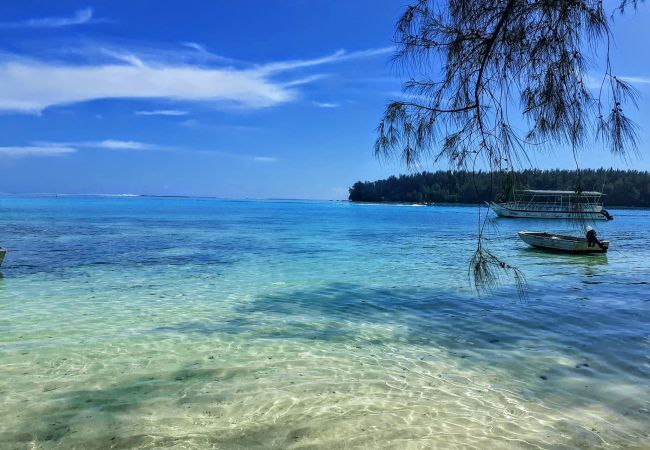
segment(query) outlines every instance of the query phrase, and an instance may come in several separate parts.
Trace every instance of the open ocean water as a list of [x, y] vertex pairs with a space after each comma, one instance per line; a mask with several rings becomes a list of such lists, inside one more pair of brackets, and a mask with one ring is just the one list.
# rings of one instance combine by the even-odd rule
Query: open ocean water
[[572, 226], [554, 221], [496, 219], [492, 249], [525, 272], [529, 293], [523, 302], [510, 285], [479, 298], [468, 285], [468, 263], [475, 243], [476, 207], [361, 205], [340, 202], [228, 201], [211, 199], [122, 197], [10, 197], [0, 197], [0, 244], [8, 249], [0, 281], [0, 449], [214, 448], [218, 449], [461, 448], [494, 449], [650, 448], [650, 211], [612, 210], [615, 221], [597, 223], [599, 237], [612, 239], [609, 255], [575, 256], [548, 254], [528, 248], [515, 235], [520, 229], [570, 231]]

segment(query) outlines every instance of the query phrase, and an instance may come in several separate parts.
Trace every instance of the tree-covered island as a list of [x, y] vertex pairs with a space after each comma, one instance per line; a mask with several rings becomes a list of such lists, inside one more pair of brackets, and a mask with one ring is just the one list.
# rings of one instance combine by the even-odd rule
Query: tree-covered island
[[491, 200], [504, 200], [507, 195], [507, 186], [517, 189], [546, 189], [575, 190], [576, 186], [581, 185], [583, 190], [596, 190], [606, 194], [605, 201], [608, 206], [635, 207], [650, 207], [650, 172], [631, 170], [599, 169], [594, 170], [580, 170], [580, 184], [575, 170], [527, 170], [516, 172], [507, 180], [501, 175], [485, 172], [446, 171], [426, 172], [396, 176], [376, 181], [356, 182], [349, 190], [349, 201], [358, 202], [450, 203], [475, 204]]

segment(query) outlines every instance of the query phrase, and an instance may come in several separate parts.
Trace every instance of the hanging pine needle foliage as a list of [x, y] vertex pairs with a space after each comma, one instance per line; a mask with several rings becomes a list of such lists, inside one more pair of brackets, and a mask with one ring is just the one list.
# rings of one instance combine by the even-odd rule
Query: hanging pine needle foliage
[[[637, 0], [623, 0], [615, 11], [606, 11], [601, 0], [419, 0], [406, 8], [396, 25], [396, 63], [407, 77], [402, 98], [389, 104], [379, 124], [375, 150], [379, 157], [398, 157], [410, 168], [425, 160], [445, 160], [455, 168], [473, 171], [478, 166], [494, 172], [510, 172], [526, 166], [531, 152], [544, 148], [577, 150], [596, 140], [603, 142], [615, 154], [624, 155], [638, 146], [637, 128], [626, 113], [625, 104], [635, 105], [637, 92], [628, 82], [613, 73], [609, 58], [609, 44], [612, 37], [611, 24], [614, 14], [637, 6]], [[478, 229], [478, 250], [473, 261], [476, 286], [487, 285], [499, 277], [492, 273], [494, 267], [510, 267], [482, 246], [483, 219]], [[604, 74], [597, 81], [588, 74], [589, 58], [597, 58], [600, 48], [606, 48], [603, 57]]]

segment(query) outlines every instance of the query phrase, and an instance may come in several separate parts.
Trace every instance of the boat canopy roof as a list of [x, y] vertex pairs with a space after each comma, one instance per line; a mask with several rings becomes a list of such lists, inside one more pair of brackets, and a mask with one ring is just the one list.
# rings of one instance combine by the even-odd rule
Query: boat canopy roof
[[606, 195], [600, 192], [594, 191], [583, 191], [579, 192], [575, 191], [548, 190], [528, 189], [521, 191], [528, 194], [536, 195], [561, 196], [601, 196]]

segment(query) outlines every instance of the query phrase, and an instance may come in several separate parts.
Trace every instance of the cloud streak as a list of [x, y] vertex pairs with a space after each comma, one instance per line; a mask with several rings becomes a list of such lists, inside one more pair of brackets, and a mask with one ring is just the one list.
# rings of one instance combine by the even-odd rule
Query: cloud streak
[[205, 46], [201, 44], [194, 42], [183, 42], [182, 45], [187, 48], [193, 50], [196, 54], [198, 56], [205, 61], [210, 61], [228, 63], [239, 63], [239, 61], [219, 55], [213, 53], [207, 50]]
[[382, 48], [351, 52], [339, 51], [320, 58], [272, 63], [245, 68], [223, 67], [207, 67], [203, 65], [161, 61], [149, 62], [132, 53], [102, 49], [103, 53], [111, 58], [112, 62], [84, 65], [28, 59], [13, 59], [0, 62], [0, 110], [37, 114], [49, 107], [102, 99], [148, 99], [211, 103], [215, 105], [240, 107], [249, 109], [271, 107], [295, 100], [299, 94], [296, 89], [300, 85], [317, 81], [323, 75], [315, 75], [287, 80], [284, 74], [305, 68], [386, 54], [393, 48]]
[[87, 24], [91, 22], [93, 17], [93, 12], [92, 8], [87, 8], [76, 11], [74, 15], [69, 17], [49, 17], [39, 18], [18, 22], [0, 23], [0, 28], [60, 28], [79, 25]]
[[629, 76], [621, 76], [620, 79], [629, 83], [634, 84], [650, 84], [650, 79], [649, 77]]
[[163, 110], [136, 111], [135, 115], [150, 116], [184, 116], [188, 114], [188, 112], [183, 110], [167, 109]]
[[320, 108], [329, 108], [329, 109], [333, 108], [337, 108], [341, 105], [338, 103], [323, 102], [313, 101], [313, 105]]
[[[604, 79], [603, 75], [588, 74], [585, 79], [585, 84], [587, 88], [594, 90], [600, 89], [603, 85], [607, 90], [608, 84], [608, 80], [603, 81]], [[650, 77], [640, 76], [616, 76], [621, 80], [633, 85], [646, 85], [650, 84]]]
[[77, 144], [78, 146], [104, 149], [117, 150], [153, 150], [160, 149], [160, 147], [154, 145], [136, 141], [132, 141], [114, 140], [110, 139], [96, 142], [82, 142]]
[[303, 60], [294, 60], [267, 64], [259, 66], [260, 73], [271, 74], [285, 71], [311, 67], [325, 64], [334, 63], [350, 60], [366, 58], [388, 54], [394, 52], [394, 47], [382, 47], [384, 48], [370, 49], [352, 52], [348, 52], [344, 50], [339, 50], [329, 55], [318, 58]]
[[155, 144], [129, 140], [106, 139], [95, 141], [63, 142], [37, 141], [23, 146], [0, 146], [0, 159], [5, 158], [15, 159], [29, 157], [57, 157], [82, 151], [105, 150], [146, 151], [171, 151], [210, 156], [221, 156], [265, 164], [274, 163], [278, 161], [277, 157], [213, 150], [167, 147]]
[[41, 156], [39, 157], [47, 156], [45, 157], [60, 156], [76, 152], [76, 149], [68, 146], [51, 146], [47, 145], [43, 146], [33, 145], [28, 146], [8, 146], [0, 147], [0, 156], [14, 157], [15, 158]]
[[277, 159], [273, 157], [263, 156], [254, 156], [253, 158], [252, 156], [253, 161], [260, 162], [264, 162], [269, 163], [278, 161], [277, 160]]
[[32, 145], [42, 148], [70, 148], [76, 151], [78, 148], [95, 149], [120, 150], [162, 150], [166, 148], [161, 146], [137, 141], [129, 140], [106, 139], [99, 141], [60, 142], [37, 141], [32, 143]]

